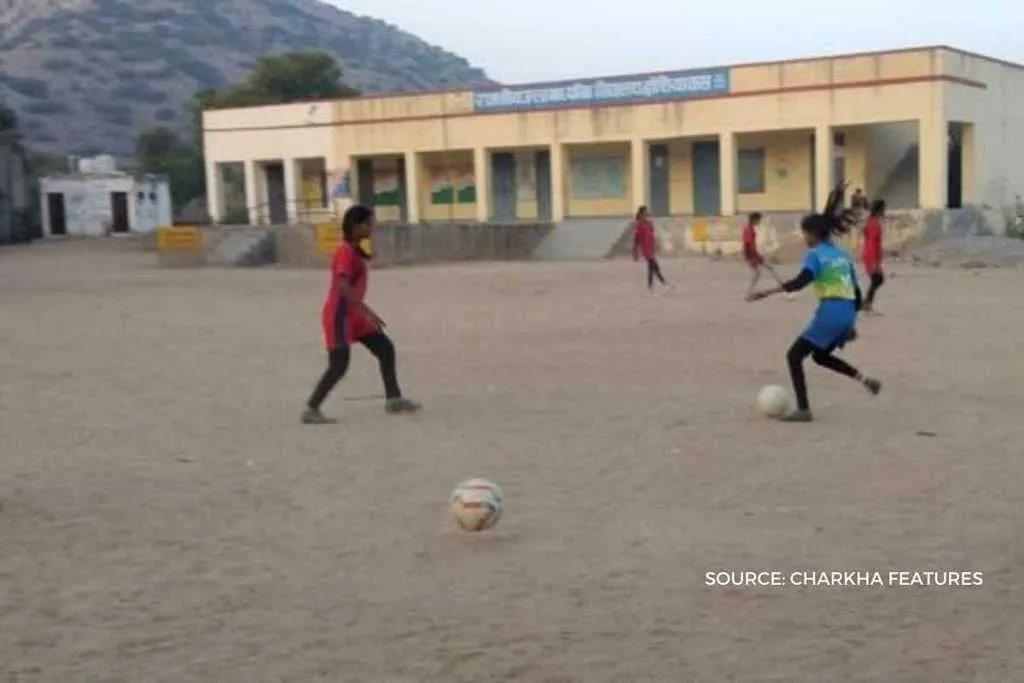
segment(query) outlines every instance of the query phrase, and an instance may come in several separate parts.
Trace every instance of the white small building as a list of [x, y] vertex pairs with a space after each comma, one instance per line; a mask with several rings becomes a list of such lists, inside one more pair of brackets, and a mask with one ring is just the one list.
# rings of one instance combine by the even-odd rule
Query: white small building
[[70, 235], [79, 236], [101, 236], [114, 234], [149, 233], [172, 223], [172, 209], [169, 183], [166, 177], [158, 175], [134, 176], [118, 170], [112, 157], [100, 157], [79, 160], [75, 172], [48, 176], [42, 179], [40, 185], [43, 231], [45, 237]]

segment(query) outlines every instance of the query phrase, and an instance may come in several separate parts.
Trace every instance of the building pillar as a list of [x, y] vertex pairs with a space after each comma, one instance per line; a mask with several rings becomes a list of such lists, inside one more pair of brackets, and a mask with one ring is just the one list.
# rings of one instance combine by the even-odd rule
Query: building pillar
[[834, 182], [832, 175], [834, 162], [833, 133], [831, 126], [816, 126], [814, 133], [814, 158], [815, 162], [814, 175], [814, 189], [811, 212], [820, 212], [824, 210]]
[[207, 213], [212, 223], [220, 223], [223, 218], [223, 179], [221, 174], [219, 165], [208, 159], [205, 163], [205, 173]]
[[420, 203], [421, 192], [420, 183], [421, 172], [419, 155], [414, 152], [405, 152], [406, 196], [405, 195], [407, 223], [412, 224], [417, 224], [421, 222]]
[[220, 176], [220, 167], [214, 162], [207, 160], [204, 171], [206, 175], [206, 213], [210, 218], [210, 222], [215, 223], [219, 223], [223, 217], [224, 195], [223, 179]]
[[476, 220], [481, 223], [487, 223], [491, 217], [491, 192], [490, 188], [491, 168], [491, 156], [489, 150], [482, 147], [474, 148], [473, 156], [476, 199]]
[[263, 207], [260, 207], [262, 194], [257, 184], [263, 180], [259, 175], [257, 162], [250, 160], [244, 161], [245, 196], [246, 208], [251, 226], [260, 224], [261, 213]]
[[736, 161], [737, 157], [736, 144], [736, 135], [732, 132], [719, 134], [720, 200], [720, 206], [719, 213], [723, 216], [733, 216], [736, 212], [737, 180]]
[[948, 125], [940, 113], [936, 112], [918, 121], [919, 149], [919, 205], [921, 209], [946, 209], [948, 201], [948, 156], [949, 152]]
[[562, 144], [556, 143], [550, 146], [551, 206], [551, 221], [556, 224], [565, 220], [567, 211], [566, 202], [566, 169], [565, 148]]
[[632, 206], [634, 210], [640, 206], [648, 204], [649, 172], [647, 142], [640, 138], [633, 138], [630, 143], [631, 159], [630, 167], [631, 173], [631, 189]]
[[301, 182], [299, 179], [300, 174], [297, 168], [299, 161], [294, 159], [283, 159], [286, 211], [289, 223], [294, 223], [299, 221], [301, 192], [300, 187]]

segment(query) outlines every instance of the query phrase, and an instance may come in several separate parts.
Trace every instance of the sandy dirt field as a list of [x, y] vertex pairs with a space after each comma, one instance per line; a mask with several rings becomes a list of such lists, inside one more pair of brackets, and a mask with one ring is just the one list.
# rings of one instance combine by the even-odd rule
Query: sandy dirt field
[[[680, 290], [654, 299], [643, 291], [642, 268], [630, 262], [451, 266], [376, 272], [369, 299], [388, 320], [399, 348], [402, 384], [428, 408], [412, 418], [387, 416], [372, 396], [380, 392], [375, 365], [365, 350], [355, 352], [351, 376], [324, 408], [343, 422], [331, 427], [302, 427], [296, 418], [323, 362], [318, 319], [326, 275], [311, 271], [160, 270], [152, 255], [69, 244], [39, 244], [0, 252], [0, 681], [102, 683], [420, 682], [434, 681], [1014, 683], [1024, 660], [1024, 271], [895, 267], [878, 305], [886, 316], [865, 321], [846, 357], [887, 382], [875, 400], [854, 384], [808, 365], [815, 425], [772, 424], [752, 414], [752, 400], [761, 384], [787, 382], [782, 355], [814, 306], [809, 295], [746, 305], [741, 299], [747, 276], [741, 265], [682, 259], [664, 266]], [[709, 587], [704, 574], [719, 570], [809, 571], [983, 571], [981, 587]], [[454, 484], [470, 476], [492, 477], [505, 491], [506, 515], [492, 533], [459, 533], [448, 517], [447, 498]]]

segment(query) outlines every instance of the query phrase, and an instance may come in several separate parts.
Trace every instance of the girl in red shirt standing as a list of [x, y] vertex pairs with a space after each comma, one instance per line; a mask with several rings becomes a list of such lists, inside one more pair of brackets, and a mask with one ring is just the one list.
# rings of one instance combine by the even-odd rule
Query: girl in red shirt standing
[[406, 413], [419, 411], [420, 404], [403, 397], [396, 377], [396, 355], [394, 345], [384, 331], [385, 323], [365, 302], [368, 280], [368, 255], [362, 246], [371, 234], [375, 220], [373, 210], [363, 205], [354, 205], [345, 212], [342, 223], [343, 238], [332, 260], [330, 286], [322, 312], [324, 339], [328, 354], [328, 365], [308, 401], [301, 420], [306, 424], [329, 424], [337, 421], [322, 415], [320, 408], [329, 393], [344, 376], [349, 366], [351, 345], [355, 342], [362, 344], [377, 358], [385, 390], [385, 408], [388, 413]]
[[872, 203], [869, 217], [865, 225], [862, 258], [865, 271], [869, 277], [870, 283], [863, 306], [865, 312], [873, 312], [873, 305], [877, 290], [886, 282], [882, 268], [882, 222], [886, 209], [885, 200], [879, 199]]
[[633, 249], [634, 261], [639, 260], [641, 256], [647, 261], [647, 282], [649, 290], [653, 291], [655, 277], [663, 286], [668, 287], [656, 257], [656, 240], [655, 231], [646, 206], [640, 206], [637, 211], [634, 223], [634, 244]]

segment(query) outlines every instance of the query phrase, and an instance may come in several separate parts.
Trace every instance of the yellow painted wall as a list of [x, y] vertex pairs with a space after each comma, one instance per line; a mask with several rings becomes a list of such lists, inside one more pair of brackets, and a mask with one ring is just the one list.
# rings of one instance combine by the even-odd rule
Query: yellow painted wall
[[[304, 104], [207, 112], [204, 117], [207, 163], [324, 156], [330, 171], [350, 164], [351, 157], [449, 150], [547, 147], [560, 144], [577, 151], [580, 145], [622, 143], [633, 138], [670, 140], [748, 131], [812, 129], [823, 124], [846, 127], [893, 121], [927, 120], [948, 105], [979, 122], [974, 138], [976, 158], [986, 159], [1017, 143], [989, 133], [989, 126], [1017, 119], [1024, 109], [1004, 84], [1009, 67], [978, 58], [944, 57], [946, 50], [924, 50], [736, 67], [731, 70], [732, 93], [750, 95], [629, 106], [471, 116], [472, 96], [469, 92], [365, 98], [315, 105]], [[686, 145], [673, 145], [671, 210], [676, 214], [692, 211], [692, 184]], [[609, 202], [581, 202], [570, 197], [568, 177], [563, 188], [568, 215], [629, 215], [635, 207], [631, 197]], [[963, 74], [989, 83], [988, 92], [935, 82], [872, 83], [878, 79], [913, 79], [941, 73]], [[427, 173], [420, 173], [422, 218], [429, 220], [474, 218], [474, 206], [434, 207], [422, 193]], [[975, 194], [988, 197], [1005, 196], [1015, 183], [1001, 189], [988, 187], [998, 179], [986, 177], [980, 163]], [[756, 199], [795, 205], [796, 193], [777, 188]], [[852, 139], [848, 138], [847, 176], [856, 178], [863, 163], [852, 150]], [[1018, 174], [1007, 160], [1000, 174]], [[850, 83], [868, 83], [867, 87], [829, 88]], [[750, 198], [741, 198], [738, 210], [746, 210]], [[520, 206], [523, 217], [531, 216], [530, 206]]]
[[473, 153], [468, 151], [459, 152], [431, 153], [420, 155], [419, 182], [419, 198], [422, 221], [476, 220], [476, 203], [460, 203], [456, 201], [446, 204], [433, 204], [431, 195], [435, 179], [446, 178], [455, 183], [463, 172], [473, 172]]
[[729, 131], [813, 128], [823, 122], [845, 125], [901, 120], [916, 120], [932, 110], [933, 89], [940, 86], [926, 82], [858, 89], [853, 88], [830, 91], [807, 91], [671, 103], [616, 107], [602, 110], [552, 111], [395, 122], [347, 123], [337, 128], [336, 156], [381, 154], [404, 150], [425, 150], [547, 146], [556, 143], [568, 145], [624, 141], [636, 135], [648, 139], [667, 139], [705, 136]]
[[763, 193], [751, 194], [737, 193], [736, 208], [738, 212], [745, 213], [756, 211], [807, 211], [812, 205], [812, 172], [811, 159], [812, 149], [811, 132], [805, 130], [739, 135], [736, 141], [737, 154], [743, 150], [763, 149], [765, 162], [764, 172], [765, 184]]
[[[565, 179], [567, 186], [567, 215], [588, 217], [633, 215], [635, 208], [633, 204], [631, 186], [631, 154], [629, 144], [607, 144], [583, 145], [569, 147], [566, 152], [567, 164]], [[592, 199], [578, 197], [574, 195], [573, 160], [587, 158], [615, 158], [621, 160], [625, 175], [623, 196], [614, 198]]]
[[341, 100], [335, 103], [334, 118], [338, 121], [349, 121], [395, 119], [401, 119], [411, 117], [432, 117], [472, 112], [472, 94], [468, 92], [453, 92], [451, 93], [431, 93], [416, 95], [390, 96]]

